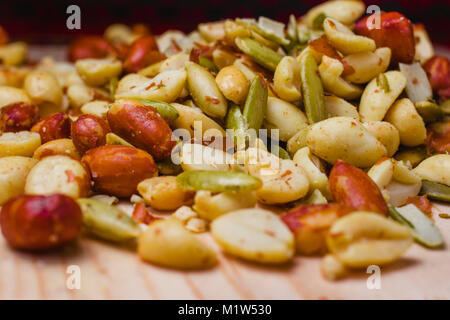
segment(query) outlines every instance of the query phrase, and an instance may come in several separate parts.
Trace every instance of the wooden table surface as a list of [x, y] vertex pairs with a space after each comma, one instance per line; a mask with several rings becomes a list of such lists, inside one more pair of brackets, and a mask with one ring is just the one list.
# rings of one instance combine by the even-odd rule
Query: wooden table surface
[[[207, 233], [200, 236], [218, 252], [219, 263], [215, 268], [205, 271], [183, 271], [166, 269], [142, 262], [132, 248], [119, 247], [102, 241], [83, 237], [77, 243], [58, 252], [43, 254], [35, 254], [13, 251], [5, 242], [4, 238], [0, 236], [0, 299], [382, 299], [450, 299], [450, 251], [448, 245], [450, 241], [450, 220], [439, 217], [437, 213], [450, 212], [450, 206], [435, 205], [434, 218], [445, 239], [447, 246], [440, 250], [428, 250], [416, 244], [396, 263], [381, 268], [381, 289], [371, 291], [367, 286], [367, 280], [370, 275], [362, 271], [342, 280], [331, 282], [324, 279], [319, 270], [320, 258], [296, 256], [292, 264], [280, 267], [271, 267], [252, 264], [223, 254]], [[71, 275], [67, 272], [70, 265], [79, 266], [81, 289], [69, 289], [66, 284]]]

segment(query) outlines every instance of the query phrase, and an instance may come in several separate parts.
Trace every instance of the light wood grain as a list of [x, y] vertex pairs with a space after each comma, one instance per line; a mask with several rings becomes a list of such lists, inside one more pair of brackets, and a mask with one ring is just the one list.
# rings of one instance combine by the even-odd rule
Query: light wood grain
[[[224, 255], [207, 233], [200, 236], [219, 253], [219, 263], [216, 268], [206, 271], [182, 271], [165, 269], [142, 262], [132, 249], [119, 247], [93, 239], [83, 238], [76, 244], [59, 252], [43, 254], [33, 254], [14, 251], [8, 247], [3, 238], [0, 236], [0, 299], [381, 299], [450, 299], [450, 252], [448, 246], [441, 250], [429, 250], [415, 244], [399, 262], [381, 269], [381, 290], [369, 290], [366, 285], [369, 274], [362, 272], [340, 281], [332, 282], [324, 280], [320, 273], [319, 267], [320, 257], [296, 257], [291, 265], [279, 267], [267, 267], [249, 263]], [[445, 238], [447, 244], [450, 243], [450, 220], [440, 218], [437, 214], [441, 212], [450, 212], [450, 206], [435, 205], [434, 218]], [[81, 271], [81, 289], [68, 290], [66, 283], [68, 276], [66, 270], [69, 265], [78, 265]]]

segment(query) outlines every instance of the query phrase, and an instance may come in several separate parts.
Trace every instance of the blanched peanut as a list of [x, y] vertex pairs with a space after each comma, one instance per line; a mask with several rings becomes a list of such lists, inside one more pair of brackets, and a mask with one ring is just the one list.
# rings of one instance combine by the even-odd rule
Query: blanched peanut
[[300, 100], [302, 96], [301, 91], [300, 66], [296, 59], [294, 57], [286, 56], [279, 62], [275, 71], [273, 80], [274, 84], [274, 90], [281, 99], [291, 102]]
[[347, 27], [341, 23], [336, 20], [330, 18], [326, 18], [323, 25], [326, 37], [332, 46], [345, 55], [356, 53], [371, 51], [375, 51], [376, 47], [375, 41], [369, 38], [357, 35], [356, 35]]
[[417, 146], [423, 144], [426, 138], [426, 130], [424, 121], [418, 113], [413, 103], [409, 99], [405, 98], [396, 102], [390, 109], [386, 116], [386, 120], [392, 124], [398, 129], [400, 138], [400, 144], [407, 146]]
[[329, 249], [344, 265], [357, 268], [363, 268], [373, 264], [378, 265], [382, 265], [390, 263], [396, 260], [409, 248], [413, 241], [410, 230], [406, 227], [398, 223], [374, 213], [362, 211], [358, 211], [350, 214], [339, 219], [332, 227], [327, 238], [327, 244]]
[[122, 78], [119, 82], [116, 91], [115, 99], [124, 98], [131, 98], [152, 99], [167, 102], [173, 102], [179, 97], [185, 85], [187, 75], [185, 70], [172, 70], [163, 72], [150, 79], [138, 74], [130, 74]]
[[22, 67], [14, 67], [0, 66], [0, 86], [8, 86], [15, 87], [19, 88], [23, 86], [23, 83], [24, 79], [30, 70], [30, 68], [26, 66]]
[[197, 218], [193, 218], [189, 220], [188, 220], [185, 226], [186, 229], [192, 232], [197, 233], [201, 233], [206, 231], [208, 227], [208, 224], [206, 220], [205, 219]]
[[371, 80], [376, 77], [379, 73], [385, 72], [389, 65], [391, 56], [391, 50], [388, 48], [379, 48], [373, 52], [368, 52], [358, 53], [346, 56], [343, 60], [346, 64], [353, 68], [354, 72], [344, 77], [348, 81], [359, 84], [365, 83]]
[[392, 159], [394, 163], [393, 179], [401, 183], [411, 185], [417, 184], [421, 184], [421, 179], [419, 175], [418, 175], [407, 166], [401, 161], [399, 161]]
[[412, 184], [406, 184], [402, 183], [392, 180], [383, 192], [388, 196], [388, 203], [392, 205], [397, 207], [402, 206], [406, 204], [408, 199], [412, 197], [416, 196], [420, 193], [422, 183]]
[[415, 47], [415, 55], [414, 60], [418, 61], [422, 64], [435, 55], [433, 45], [429, 37], [424, 25], [422, 23], [418, 23], [413, 26], [414, 31]]
[[147, 179], [140, 182], [137, 187], [139, 194], [145, 199], [146, 203], [155, 209], [160, 210], [174, 210], [182, 206], [191, 204], [195, 193], [189, 191], [185, 191], [178, 186], [175, 176], [161, 176]]
[[12, 132], [3, 133], [0, 137], [0, 157], [14, 156], [18, 156], [31, 157], [36, 149], [41, 145], [41, 136], [37, 133], [26, 131], [21, 131], [16, 133]]
[[105, 84], [111, 79], [115, 77], [119, 76], [122, 71], [122, 64], [119, 60], [112, 58], [107, 58], [103, 59], [81, 59], [77, 61], [75, 65], [78, 73], [86, 84], [93, 86], [100, 86]]
[[68, 87], [67, 92], [67, 96], [69, 100], [70, 105], [71, 105], [76, 108], [79, 108], [84, 105], [93, 100], [94, 100], [95, 96], [95, 91], [87, 86], [83, 84], [73, 84]]
[[237, 104], [241, 104], [247, 96], [248, 91], [249, 87], [249, 83], [243, 72], [234, 66], [227, 66], [219, 71], [215, 79], [216, 83], [223, 94], [227, 99], [232, 101]]
[[109, 109], [109, 103], [105, 101], [97, 100], [96, 100], [88, 102], [81, 107], [81, 112], [84, 114], [92, 114], [97, 116], [101, 118], [105, 118], [107, 113]]
[[30, 98], [24, 90], [17, 88], [6, 86], [0, 86], [0, 108], [9, 104], [18, 102], [31, 103], [31, 99]]
[[197, 170], [206, 170], [229, 171], [235, 169], [240, 169], [234, 158], [234, 156], [219, 149], [213, 148], [199, 144], [184, 143], [182, 147], [180, 158], [182, 167], [184, 171]]
[[304, 147], [296, 152], [293, 158], [293, 161], [300, 165], [306, 173], [309, 179], [311, 189], [316, 189], [320, 190], [320, 192], [328, 197], [331, 195], [328, 188], [328, 178], [324, 170], [323, 166], [318, 158], [312, 155], [308, 147]]
[[58, 155], [65, 155], [70, 157], [76, 160], [80, 160], [80, 156], [76, 148], [71, 139], [65, 138], [61, 139], [52, 140], [40, 146], [34, 151], [33, 158], [40, 160], [41, 159], [47, 156]]
[[358, 98], [362, 93], [361, 88], [350, 83], [349, 83], [341, 77], [344, 70], [344, 66], [340, 61], [336, 59], [330, 58], [325, 55], [322, 58], [322, 62], [318, 68], [323, 85], [324, 89], [340, 97], [345, 99], [352, 100]]
[[202, 23], [198, 25], [198, 30], [200, 34], [206, 41], [211, 42], [212, 42], [223, 39], [225, 36], [224, 21], [215, 21], [217, 22]]
[[172, 215], [171, 217], [175, 218], [184, 224], [185, 224], [191, 219], [196, 218], [198, 217], [198, 213], [191, 209], [191, 207], [187, 206], [182, 206], [176, 210]]
[[198, 212], [200, 217], [211, 221], [222, 215], [232, 211], [253, 207], [256, 203], [256, 195], [254, 191], [246, 192], [222, 192], [217, 194], [213, 194], [209, 191], [202, 190], [197, 192], [195, 196], [193, 209]]
[[392, 179], [394, 171], [394, 162], [389, 158], [383, 158], [370, 168], [367, 174], [377, 185], [379, 189], [383, 192], [384, 189], [388, 186]]
[[134, 33], [132, 29], [128, 26], [124, 24], [118, 23], [114, 23], [116, 24], [112, 24], [107, 27], [104, 33], [104, 38], [113, 43], [118, 43], [116, 44], [124, 43], [129, 45], [136, 39], [138, 35]]
[[413, 171], [423, 179], [443, 184], [450, 186], [450, 155], [446, 154], [441, 154], [439, 155], [435, 155], [421, 162]]
[[[184, 105], [176, 103], [170, 104], [176, 109], [179, 115], [177, 119], [173, 121], [173, 128], [179, 128], [188, 130], [191, 136], [194, 136], [194, 128], [197, 128], [196, 123], [199, 131], [201, 129], [201, 135], [203, 137], [205, 137], [207, 131], [211, 132], [212, 130], [221, 133], [221, 135], [225, 136], [225, 132], [221, 126], [216, 122], [212, 119], [203, 113], [200, 109], [195, 107], [191, 107]], [[198, 126], [201, 123], [201, 128]]]
[[287, 141], [299, 131], [308, 126], [308, 121], [305, 114], [298, 108], [292, 104], [278, 98], [273, 97], [269, 97], [267, 101], [267, 108], [264, 123], [264, 127], [268, 129], [278, 129], [279, 139], [282, 141]]
[[61, 107], [62, 99], [63, 94], [62, 89], [56, 77], [52, 74], [48, 72], [44, 71], [37, 70], [28, 74], [24, 82], [24, 88], [33, 101], [39, 104], [44, 103], [50, 103], [57, 107]]
[[178, 220], [169, 218], [170, 219], [159, 220], [151, 223], [146, 231], [142, 232], [138, 240], [138, 255], [145, 261], [170, 268], [187, 269], [199, 269], [210, 268], [216, 264], [216, 256], [214, 252], [199, 239], [188, 231]]
[[[361, 98], [359, 109], [362, 122], [371, 121], [382, 121], [388, 110], [397, 98], [402, 92], [406, 86], [406, 79], [400, 71], [389, 71], [388, 72], [381, 74], [375, 79], [372, 80], [365, 88]], [[384, 78], [385, 76], [386, 83], [380, 80]]]
[[26, 60], [27, 50], [27, 44], [23, 42], [16, 42], [12, 43], [6, 44], [0, 46], [0, 59], [2, 63], [7, 66], [13, 66], [22, 64]]
[[308, 193], [310, 183], [307, 175], [300, 165], [291, 160], [287, 160], [281, 159], [270, 153], [264, 150], [255, 148], [249, 148], [246, 152], [246, 157], [245, 166], [248, 173], [253, 176], [260, 178], [264, 185], [256, 191], [257, 199], [266, 204], [276, 204], [285, 203], [297, 200], [303, 197]]
[[189, 54], [185, 53], [186, 52], [183, 52], [176, 54], [169, 57], [166, 60], [162, 61], [162, 62], [159, 68], [159, 72], [174, 70], [184, 69], [185, 65], [186, 62], [189, 61]]
[[426, 150], [424, 147], [418, 147], [416, 148], [406, 148], [398, 152], [394, 156], [396, 160], [402, 161], [407, 164], [412, 168], [416, 167], [419, 163], [427, 157]]
[[362, 1], [342, 0], [336, 1], [327, 1], [310, 9], [306, 14], [305, 23], [310, 27], [314, 27], [314, 21], [318, 15], [323, 14], [327, 17], [330, 17], [339, 21], [344, 24], [349, 25], [356, 21], [363, 14], [365, 10], [365, 6]]
[[387, 151], [387, 156], [391, 157], [397, 152], [400, 142], [400, 137], [399, 132], [395, 126], [388, 122], [382, 121], [370, 121], [363, 123], [364, 127], [384, 145]]
[[336, 96], [330, 96], [328, 94], [325, 98], [325, 103], [327, 111], [330, 117], [338, 117], [342, 116], [349, 117], [359, 120], [359, 114], [357, 108], [353, 105], [345, 100]]
[[335, 117], [317, 123], [310, 127], [307, 136], [307, 145], [313, 154], [314, 154], [330, 163], [334, 163], [337, 159], [341, 159], [349, 163], [359, 167], [369, 167], [382, 157], [386, 155], [386, 148], [356, 120], [348, 117]]
[[90, 179], [89, 174], [80, 162], [67, 156], [56, 155], [52, 156], [46, 157], [33, 167], [27, 177], [25, 187], [25, 193], [37, 195], [48, 195], [56, 193], [64, 194], [73, 198], [85, 197], [90, 192]]
[[320, 265], [320, 267], [322, 274], [326, 279], [331, 280], [337, 280], [343, 277], [348, 274], [349, 270], [348, 269], [335, 255], [331, 254], [327, 254], [324, 258], [322, 258]]
[[294, 237], [287, 227], [278, 216], [269, 211], [258, 209], [245, 209], [232, 212], [222, 216], [214, 220], [211, 225], [211, 231], [214, 238], [221, 246], [225, 252], [247, 260], [270, 264], [275, 264], [284, 263], [292, 259], [295, 250], [294, 241]]
[[232, 65], [237, 58], [234, 54], [228, 51], [218, 48], [213, 51], [212, 56], [214, 64], [220, 69], [224, 68], [224, 67]]
[[28, 174], [31, 169], [37, 162], [37, 160], [25, 157], [17, 156], [9, 157], [0, 158], [0, 190], [3, 190], [0, 194], [0, 206], [4, 204], [9, 199], [24, 192], [26, 178]]

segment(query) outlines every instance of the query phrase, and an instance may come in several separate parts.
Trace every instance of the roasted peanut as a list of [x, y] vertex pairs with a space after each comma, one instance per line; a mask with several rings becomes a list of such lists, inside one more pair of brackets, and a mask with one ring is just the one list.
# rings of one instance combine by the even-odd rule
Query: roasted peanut
[[52, 140], [66, 138], [70, 136], [70, 127], [71, 125], [70, 120], [67, 114], [61, 112], [43, 118], [38, 122], [31, 128], [31, 132], [40, 133], [42, 144]]
[[428, 132], [426, 141], [426, 145], [428, 154], [441, 153], [450, 153], [450, 120], [445, 122], [439, 122], [433, 124], [428, 127]]
[[242, 103], [245, 99], [247, 95], [249, 87], [249, 83], [243, 72], [234, 66], [227, 66], [220, 70], [215, 79], [216, 83], [223, 94], [227, 99], [232, 101], [237, 104]]
[[90, 178], [89, 174], [83, 165], [78, 161], [63, 155], [55, 155], [46, 157], [39, 161], [33, 168], [28, 175], [26, 180], [25, 189], [25, 194], [42, 195], [48, 195], [56, 193], [64, 194], [73, 198], [85, 197], [90, 192]]
[[391, 157], [397, 152], [400, 142], [400, 137], [399, 132], [395, 126], [388, 122], [382, 121], [368, 121], [363, 124], [367, 131], [377, 138], [378, 141], [382, 143], [385, 147], [387, 152], [387, 156]]
[[123, 67], [128, 72], [136, 72], [147, 66], [162, 60], [166, 57], [159, 52], [157, 43], [155, 39], [152, 35], [146, 35], [148, 36], [141, 37], [135, 40], [128, 51], [126, 55]]
[[84, 36], [77, 39], [71, 43], [69, 47], [67, 52], [68, 60], [73, 62], [80, 59], [95, 58], [103, 58], [109, 55], [115, 55], [116, 53], [112, 45], [111, 45], [105, 40], [99, 36]]
[[278, 216], [269, 211], [258, 209], [245, 209], [232, 212], [221, 216], [214, 220], [211, 225], [211, 232], [214, 238], [221, 246], [225, 252], [247, 260], [270, 264], [276, 264], [285, 263], [292, 259], [295, 251], [294, 238], [292, 234], [287, 227]]
[[120, 61], [115, 59], [109, 58], [104, 59], [82, 59], [77, 61], [75, 65], [78, 73], [85, 83], [92, 86], [100, 86], [105, 84], [113, 78], [119, 76], [122, 71], [122, 65]]
[[40, 146], [35, 150], [33, 154], [33, 158], [39, 160], [43, 158], [48, 156], [59, 155], [65, 155], [70, 157], [76, 160], [80, 160], [80, 155], [77, 150], [72, 140], [67, 138], [52, 140]]
[[373, 39], [378, 47], [389, 47], [392, 52], [392, 57], [391, 61], [393, 65], [399, 62], [406, 63], [412, 63], [415, 55], [415, 41], [413, 31], [413, 26], [410, 20], [403, 15], [397, 12], [384, 12], [379, 16], [380, 22], [380, 28], [369, 28], [370, 24], [368, 20], [375, 18], [372, 16], [368, 16], [362, 19], [355, 24], [355, 31], [356, 33]]
[[81, 229], [81, 223], [82, 217], [80, 208], [74, 200], [64, 195], [58, 194], [47, 196], [41, 196], [21, 195], [13, 198], [4, 205], [0, 217], [0, 222], [3, 234], [9, 244], [14, 248], [26, 250], [45, 250], [61, 246], [76, 239]]
[[6, 86], [0, 86], [0, 108], [13, 103], [22, 102], [31, 104], [31, 100], [27, 93], [22, 89]]
[[327, 251], [326, 236], [331, 226], [341, 217], [355, 210], [354, 209], [337, 203], [329, 203], [331, 204], [306, 205], [295, 208], [283, 215], [281, 219], [290, 229], [295, 234], [296, 248], [297, 253], [307, 255], [323, 253]]
[[389, 110], [386, 116], [386, 120], [396, 127], [398, 130], [401, 144], [409, 147], [420, 145], [424, 143], [427, 135], [424, 121], [418, 113], [413, 103], [409, 99], [405, 98], [396, 102]]
[[0, 206], [4, 204], [8, 200], [15, 196], [23, 193], [25, 185], [26, 178], [28, 174], [31, 169], [37, 162], [37, 160], [25, 157], [17, 156], [7, 157], [0, 158], [0, 188], [2, 191], [0, 194]]
[[157, 160], [162, 160], [169, 157], [172, 149], [176, 145], [172, 138], [172, 132], [169, 126], [154, 108], [150, 106], [146, 106], [138, 101], [130, 100], [116, 100], [108, 112], [107, 116], [112, 132], [122, 137], [133, 145], [147, 151]]
[[39, 108], [35, 105], [22, 102], [17, 102], [5, 106], [0, 109], [0, 132], [13, 132], [24, 131], [28, 130], [38, 121], [39, 117]]
[[339, 219], [331, 228], [327, 237], [327, 244], [330, 251], [336, 255], [339, 260], [345, 265], [356, 268], [363, 268], [373, 264], [378, 265], [382, 265], [390, 263], [396, 260], [409, 248], [412, 243], [412, 238], [411, 233], [408, 228], [398, 223], [371, 212], [359, 211], [350, 214]]
[[89, 114], [80, 116], [76, 121], [72, 123], [71, 128], [71, 136], [73, 143], [81, 155], [85, 153], [87, 150], [95, 148], [106, 144], [106, 134], [110, 132], [108, 124], [102, 119], [94, 115]]
[[163, 176], [159, 177], [155, 177], [144, 180], [139, 183], [137, 187], [138, 192], [144, 199], [146, 203], [155, 209], [160, 210], [174, 210], [184, 205], [188, 205], [193, 202], [194, 192], [184, 190], [178, 186], [175, 176]]
[[330, 173], [329, 180], [329, 187], [334, 200], [339, 203], [359, 210], [366, 210], [379, 213], [384, 215], [388, 215], [388, 208], [381, 192], [376, 183], [363, 171], [343, 161], [338, 160], [333, 167]]
[[182, 269], [203, 269], [213, 267], [217, 262], [215, 253], [199, 239], [188, 231], [185, 228], [181, 223], [175, 219], [167, 219], [152, 222], [146, 231], [141, 234], [138, 241], [138, 251], [140, 258], [146, 261], [167, 267]]
[[446, 89], [450, 87], [450, 61], [447, 57], [439, 56], [435, 56], [427, 61], [424, 65], [424, 68], [427, 74], [429, 80], [434, 92], [436, 93], [440, 90]]
[[439, 155], [435, 155], [422, 161], [413, 171], [423, 179], [426, 180], [443, 184], [450, 186], [450, 155], [446, 154], [441, 154]]
[[310, 127], [306, 137], [307, 145], [312, 153], [332, 164], [336, 162], [336, 160], [341, 159], [354, 165], [360, 167], [369, 167], [386, 154], [386, 148], [356, 120], [348, 117], [335, 117], [317, 123]]
[[18, 156], [31, 157], [36, 149], [41, 145], [41, 137], [37, 133], [26, 131], [21, 131], [19, 132], [11, 132], [3, 133], [0, 137], [0, 157], [14, 156]]
[[118, 197], [130, 197], [136, 191], [138, 183], [144, 179], [153, 177], [157, 175], [157, 167], [151, 155], [142, 150], [133, 147], [125, 146], [118, 146], [108, 145], [89, 150], [82, 158], [82, 162], [86, 164], [90, 170], [92, 178], [94, 182], [94, 190], [114, 195]]

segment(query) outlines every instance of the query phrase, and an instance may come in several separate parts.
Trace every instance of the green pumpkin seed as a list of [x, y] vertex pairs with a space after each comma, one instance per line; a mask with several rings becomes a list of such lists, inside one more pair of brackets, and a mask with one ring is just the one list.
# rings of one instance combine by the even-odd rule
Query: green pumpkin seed
[[111, 98], [114, 98], [116, 91], [118, 82], [118, 78], [116, 77], [114, 77], [110, 80], [109, 85], [109, 89]]
[[443, 115], [443, 113], [439, 105], [431, 101], [422, 101], [420, 102], [416, 102], [415, 105], [417, 111], [426, 123], [434, 122], [440, 119]]
[[389, 93], [391, 90], [388, 80], [385, 74], [383, 73], [381, 73], [377, 76], [376, 81], [377, 86], [382, 88], [382, 89], [385, 93]]
[[327, 112], [325, 104], [323, 86], [320, 78], [318, 74], [318, 68], [315, 59], [310, 52], [303, 52], [300, 61], [303, 102], [309, 123], [311, 124], [327, 119]]
[[78, 203], [82, 211], [83, 217], [83, 225], [89, 232], [102, 239], [117, 242], [122, 242], [134, 239], [139, 235], [141, 231], [138, 223], [126, 214], [120, 210], [103, 202], [97, 200], [82, 198], [77, 200]]
[[227, 101], [220, 91], [211, 73], [201, 66], [193, 62], [190, 61], [186, 62], [187, 80], [189, 91], [196, 105], [206, 114], [212, 117], [219, 118], [225, 117], [227, 110]]
[[427, 195], [428, 198], [439, 201], [450, 202], [450, 187], [443, 184], [438, 183], [425, 180], [423, 180], [422, 183], [422, 187], [420, 193], [422, 195]]
[[443, 245], [443, 239], [441, 234], [439, 230], [435, 225], [433, 220], [428, 217], [420, 210], [413, 204], [410, 204], [405, 206], [397, 208], [393, 206], [389, 206], [389, 211], [392, 218], [400, 222], [410, 228], [412, 232], [414, 238], [418, 243], [430, 248], [437, 248]]
[[246, 145], [246, 135], [247, 123], [245, 118], [242, 113], [239, 105], [232, 104], [229, 108], [226, 119], [225, 124], [226, 128], [233, 130], [235, 145], [237, 150], [244, 150]]
[[252, 80], [246, 100], [244, 106], [243, 115], [247, 123], [247, 127], [252, 129], [259, 130], [263, 123], [267, 108], [268, 92], [266, 85], [261, 78], [258, 76]]
[[177, 110], [172, 106], [168, 103], [156, 100], [144, 99], [136, 99], [143, 103], [145, 105], [154, 107], [163, 118], [168, 121], [173, 121], [177, 119], [179, 115]]
[[183, 171], [180, 165], [178, 165], [174, 164], [170, 158], [168, 159], [167, 159], [157, 163], [158, 171], [160, 175], [177, 175], [181, 173]]
[[110, 133], [106, 134], [106, 144], [109, 145], [118, 145], [129, 146], [133, 147], [133, 145], [129, 143], [125, 140], [117, 135], [113, 133]]
[[306, 146], [307, 146], [306, 139], [309, 127], [304, 127], [306, 128], [303, 128], [299, 131], [292, 137], [288, 140], [287, 145], [287, 150], [292, 157], [298, 150]]
[[271, 153], [277, 156], [282, 159], [291, 159], [289, 153], [283, 148], [279, 146], [273, 145], [271, 148]]
[[257, 63], [266, 68], [274, 72], [278, 64], [281, 60], [282, 56], [273, 50], [268, 47], [261, 44], [257, 41], [250, 38], [236, 38], [235, 42], [239, 49]]
[[316, 30], [323, 30], [323, 24], [327, 16], [325, 13], [321, 12], [314, 18], [313, 23], [313, 28]]
[[246, 191], [260, 188], [262, 184], [261, 180], [245, 173], [233, 171], [210, 171], [201, 170], [197, 171], [187, 171], [177, 176], [177, 182], [182, 189], [189, 190], [207, 190], [213, 192], [238, 191]]
[[214, 63], [214, 62], [207, 58], [203, 56], [199, 56], [199, 65], [208, 69], [216, 73], [220, 70], [218, 68]]

